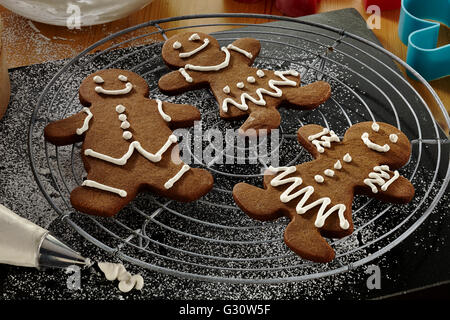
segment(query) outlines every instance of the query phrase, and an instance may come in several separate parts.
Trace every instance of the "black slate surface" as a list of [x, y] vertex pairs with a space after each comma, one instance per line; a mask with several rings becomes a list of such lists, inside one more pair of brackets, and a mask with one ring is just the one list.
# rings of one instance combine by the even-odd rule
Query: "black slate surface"
[[[450, 202], [446, 193], [430, 216], [411, 236], [384, 255], [370, 263], [380, 267], [382, 279], [381, 289], [368, 289], [366, 283], [368, 277], [366, 265], [342, 274], [304, 282], [263, 285], [226, 284], [182, 279], [142, 269], [131, 265], [126, 266], [132, 272], [141, 272], [146, 282], [143, 292], [121, 293], [114, 286], [93, 270], [83, 270], [82, 275], [81, 289], [73, 291], [67, 288], [68, 275], [62, 270], [48, 270], [44, 272], [10, 266], [0, 266], [0, 299], [49, 299], [53, 300], [72, 299], [215, 299], [360, 299], [373, 298], [436, 284], [450, 280], [450, 245], [449, 236], [450, 220], [448, 213]], [[57, 61], [10, 70], [12, 89], [11, 102], [5, 118], [0, 121], [0, 133], [2, 140], [0, 147], [0, 198], [3, 204], [25, 217], [53, 232], [56, 236], [84, 255], [99, 260], [115, 261], [113, 257], [109, 256], [76, 233], [65, 223], [61, 221], [45, 199], [34, 180], [27, 157], [27, 141], [28, 127], [31, 115], [40, 93], [56, 72], [64, 65], [65, 61]], [[364, 21], [355, 10], [349, 9], [304, 18], [304, 19], [336, 26], [374, 41], [378, 41], [365, 26]], [[381, 57], [385, 63], [395, 66], [393, 62], [385, 57]], [[43, 175], [48, 174], [43, 167], [39, 173]]]

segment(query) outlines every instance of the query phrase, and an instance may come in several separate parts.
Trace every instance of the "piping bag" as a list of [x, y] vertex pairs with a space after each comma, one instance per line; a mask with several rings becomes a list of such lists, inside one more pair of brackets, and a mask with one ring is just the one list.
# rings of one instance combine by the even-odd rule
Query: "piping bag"
[[65, 268], [71, 265], [77, 265], [83, 267], [92, 265], [90, 259], [85, 258], [51, 235], [49, 231], [19, 216], [7, 208], [0, 204], [0, 264], [6, 264], [27, 267], [34, 267], [39, 269], [46, 268]]

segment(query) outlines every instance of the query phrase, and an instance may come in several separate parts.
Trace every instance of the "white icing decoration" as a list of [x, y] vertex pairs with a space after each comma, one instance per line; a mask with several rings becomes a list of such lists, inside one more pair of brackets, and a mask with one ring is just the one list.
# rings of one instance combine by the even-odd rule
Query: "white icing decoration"
[[98, 84], [104, 83], [104, 79], [100, 76], [96, 75], [98, 76], [94, 76], [93, 79], [93, 81]]
[[369, 134], [366, 132], [364, 132], [361, 137], [361, 138], [366, 146], [369, 148], [378, 152], [386, 152], [390, 150], [390, 146], [387, 144], [386, 144], [383, 146], [381, 146], [377, 144], [372, 142], [369, 138]]
[[252, 59], [253, 57], [253, 55], [249, 52], [238, 47], [232, 44], [230, 44], [226, 47], [229, 49], [233, 50], [242, 54], [246, 56], [247, 58]]
[[182, 74], [186, 81], [191, 83], [193, 80], [187, 72], [186, 70], [191, 70], [203, 72], [212, 71], [218, 71], [224, 68], [228, 67], [230, 60], [230, 54], [227, 48], [222, 46], [221, 50], [225, 52], [225, 58], [223, 62], [217, 65], [209, 66], [199, 66], [190, 64], [186, 64], [183, 69], [181, 67], [178, 71]]
[[245, 86], [243, 82], [238, 82], [236, 85], [237, 87], [241, 89], [245, 87], [243, 86]]
[[127, 77], [123, 75], [119, 75], [118, 78], [120, 81], [124, 82], [128, 81], [128, 78]]
[[256, 81], [256, 80], [253, 76], [249, 76], [248, 78], [247, 76], [247, 82], [250, 83], [255, 83]]
[[158, 105], [158, 111], [163, 119], [167, 122], [169, 122], [171, 121], [171, 117], [164, 112], [162, 108], [163, 105], [161, 100], [157, 99], [156, 100], [156, 101]]
[[119, 120], [122, 121], [122, 122], [127, 120], [127, 116], [124, 114], [120, 114], [118, 117]]
[[373, 122], [371, 127], [373, 131], [378, 132], [380, 128], [378, 124], [375, 122]]
[[314, 178], [317, 183], [323, 183], [324, 181], [324, 180], [323, 176], [319, 175], [315, 175]]
[[230, 59], [230, 54], [226, 47], [222, 47], [221, 50], [225, 52], [225, 58], [223, 62], [217, 65], [209, 66], [200, 66], [188, 64], [184, 66], [186, 70], [203, 71], [218, 71], [224, 68], [228, 67]]
[[84, 152], [86, 156], [90, 156], [96, 158], [112, 163], [116, 165], [125, 165], [136, 149], [139, 153], [150, 161], [155, 162], [159, 162], [161, 159], [163, 154], [172, 144], [177, 142], [177, 137], [174, 135], [170, 135], [166, 143], [154, 154], [151, 153], [145, 150], [138, 141], [133, 141], [130, 145], [128, 151], [120, 158], [114, 158], [104, 154], [94, 151], [91, 149], [86, 149]]
[[352, 158], [349, 153], [346, 153], [343, 158], [343, 161], [347, 163], [350, 163], [352, 160]]
[[296, 166], [284, 167], [277, 168], [269, 167], [269, 170], [274, 172], [285, 171], [270, 181], [272, 186], [280, 186], [289, 183], [293, 183], [280, 195], [280, 199], [284, 204], [302, 195], [304, 196], [302, 198], [296, 206], [296, 212], [299, 214], [303, 214], [320, 203], [321, 205], [315, 221], [315, 226], [319, 228], [323, 226], [326, 220], [334, 211], [338, 211], [339, 222], [342, 229], [349, 229], [349, 222], [345, 219], [344, 214], [346, 207], [344, 204], [338, 204], [332, 207], [328, 211], [324, 212], [331, 202], [330, 197], [323, 197], [305, 206], [304, 205], [314, 192], [314, 188], [311, 186], [307, 186], [290, 195], [290, 193], [303, 183], [302, 179], [299, 177], [291, 177], [283, 179], [288, 175], [296, 171]]
[[98, 265], [100, 269], [104, 274], [107, 280], [111, 281], [118, 280], [119, 282], [118, 287], [120, 291], [125, 293], [129, 292], [133, 289], [142, 290], [144, 284], [144, 280], [142, 276], [138, 274], [139, 275], [131, 275], [125, 268], [122, 264], [107, 263], [103, 262], [99, 262]]
[[126, 140], [128, 140], [132, 138], [132, 133], [129, 131], [124, 131], [122, 136], [124, 136], [122, 137]]
[[173, 44], [173, 48], [176, 49], [180, 49], [182, 46], [180, 42], [179, 41], [175, 41]]
[[190, 42], [191, 41], [200, 40], [200, 36], [196, 33], [195, 33], [193, 34], [189, 37]]
[[268, 83], [270, 88], [276, 92], [272, 92], [263, 88], [257, 88], [256, 93], [259, 99], [258, 100], [254, 98], [245, 92], [240, 95], [241, 103], [239, 103], [234, 100], [230, 98], [224, 99], [222, 103], [222, 110], [227, 113], [228, 109], [228, 103], [231, 103], [239, 109], [244, 111], [248, 110], [248, 106], [245, 99], [247, 99], [257, 105], [261, 106], [265, 106], [266, 102], [262, 95], [266, 94], [273, 97], [282, 97], [282, 90], [276, 86], [297, 86], [297, 82], [288, 79], [283, 75], [289, 75], [296, 76], [297, 72], [293, 70], [286, 71], [275, 71], [274, 74], [283, 80], [275, 80], [271, 79]]
[[170, 189], [183, 175], [186, 172], [190, 169], [190, 166], [185, 164], [179, 171], [176, 175], [167, 181], [164, 185], [164, 186], [166, 189]]
[[125, 112], [126, 109], [125, 106], [124, 106], [120, 104], [116, 106], [116, 112], [120, 114], [124, 112]]
[[[377, 166], [373, 168], [373, 172], [369, 173], [369, 178], [365, 179], [364, 182], [366, 185], [370, 186], [373, 193], [378, 193], [378, 188], [374, 185], [377, 184], [380, 186], [382, 191], [386, 191], [389, 186], [400, 176], [398, 171], [394, 171], [394, 175], [391, 177], [387, 171], [389, 171], [389, 166], [385, 165], [380, 165], [382, 166]], [[390, 179], [387, 182], [386, 179]]]
[[126, 129], [130, 128], [130, 123], [128, 121], [124, 121], [120, 124], [122, 125], [120, 126], [122, 129]]
[[108, 95], [122, 95], [127, 94], [132, 91], [133, 85], [129, 82], [127, 82], [125, 87], [124, 89], [112, 90], [107, 90], [100, 86], [95, 87], [95, 91], [98, 93], [102, 93]]
[[333, 177], [335, 173], [334, 171], [330, 169], [326, 169], [325, 171], [324, 169], [324, 173], [326, 176]]
[[342, 165], [340, 161], [341, 160], [337, 160], [337, 161], [334, 165], [334, 169], [338, 170], [342, 169]]
[[[331, 142], [340, 142], [340, 140], [338, 136], [331, 129], [331, 131], [326, 128], [325, 127], [322, 131], [316, 134], [308, 136], [308, 140], [313, 142], [312, 143], [316, 148], [319, 153], [323, 153], [325, 150], [323, 147], [331, 148]], [[317, 140], [320, 136], [321, 140]], [[329, 134], [331, 136], [326, 136]]]
[[224, 93], [229, 94], [230, 92], [231, 91], [229, 86], [228, 85], [224, 87], [223, 90]]
[[184, 68], [181, 68], [177, 71], [179, 71], [181, 75], [185, 78], [186, 81], [190, 83], [193, 82], [192, 76], [191, 78], [189, 74], [188, 74]]
[[80, 128], [76, 129], [76, 131], [77, 135], [81, 135], [86, 131], [89, 129], [89, 123], [93, 116], [93, 115], [89, 109], [89, 108], [84, 107], [82, 111], [86, 113], [88, 115], [84, 120], [83, 126]]
[[203, 44], [195, 49], [191, 51], [187, 52], [179, 53], [179, 57], [182, 58], [186, 58], [191, 56], [206, 48], [206, 47], [209, 43], [209, 39], [207, 38], [205, 38]]
[[265, 75], [264, 71], [260, 70], [257, 70], [256, 75], [257, 73], [257, 76], [261, 78], [265, 76]]
[[126, 197], [127, 196], [127, 192], [124, 190], [116, 188], [102, 184], [92, 180], [85, 180], [84, 182], [83, 180], [82, 186], [90, 187], [113, 193], [117, 194], [122, 197]]
[[394, 143], [397, 143], [398, 139], [398, 136], [395, 134], [390, 134], [389, 137], [390, 141]]

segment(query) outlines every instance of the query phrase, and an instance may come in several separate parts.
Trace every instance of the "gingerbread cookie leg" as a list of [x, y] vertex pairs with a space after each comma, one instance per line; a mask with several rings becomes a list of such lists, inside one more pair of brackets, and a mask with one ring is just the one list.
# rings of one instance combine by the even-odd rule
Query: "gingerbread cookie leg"
[[293, 218], [287, 227], [284, 234], [284, 239], [287, 246], [293, 251], [303, 258], [306, 259], [317, 262], [328, 262], [334, 259], [335, 255], [334, 251], [320, 233], [318, 228], [315, 227], [311, 222], [299, 215], [294, 215]]
[[[245, 135], [258, 135], [259, 130], [267, 130], [268, 133], [273, 129], [277, 129], [279, 126], [281, 121], [281, 117], [279, 113], [275, 108], [269, 107], [259, 107], [249, 115], [247, 119], [244, 123], [239, 129], [239, 133]], [[263, 111], [262, 108], [266, 108]]]
[[[178, 171], [172, 176], [168, 178], [164, 185], [164, 189], [159, 189], [158, 193], [171, 199], [183, 202], [188, 202], [196, 200], [211, 190], [214, 182], [211, 174], [207, 170], [196, 168], [190, 168], [189, 165], [184, 164], [180, 166]], [[156, 187], [151, 185], [150, 188], [154, 189]]]
[[259, 188], [245, 183], [237, 183], [233, 189], [233, 197], [238, 206], [252, 218], [263, 221], [273, 220], [284, 215], [281, 211], [282, 207], [276, 196], [272, 193], [268, 192], [264, 189]]
[[95, 215], [107, 217], [112, 216], [119, 212], [126, 204], [136, 197], [137, 191], [137, 184], [133, 183], [127, 183], [126, 181], [120, 182], [121, 178], [113, 175], [107, 176], [90, 172], [87, 177], [87, 179], [83, 181], [82, 185], [76, 188], [71, 192], [70, 199], [73, 207], [79, 211]]

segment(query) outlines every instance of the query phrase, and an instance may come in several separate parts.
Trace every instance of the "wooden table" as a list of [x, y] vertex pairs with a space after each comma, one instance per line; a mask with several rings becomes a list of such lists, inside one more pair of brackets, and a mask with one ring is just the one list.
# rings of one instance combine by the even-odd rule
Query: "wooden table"
[[[119, 30], [150, 20], [182, 15], [213, 13], [237, 13], [242, 12], [281, 15], [273, 0], [264, 0], [251, 4], [241, 3], [234, 0], [155, 0], [149, 5], [128, 17], [106, 24], [89, 27], [85, 27], [80, 30], [70, 30], [65, 27], [58, 27], [30, 21], [15, 14], [0, 6], [0, 11], [5, 30], [3, 36], [7, 51], [7, 60], [10, 68], [74, 56], [89, 45]], [[381, 12], [381, 29], [373, 30], [385, 48], [404, 60], [406, 56], [406, 47], [399, 39], [397, 30], [399, 10]], [[345, 8], [354, 7], [367, 19], [370, 15], [366, 13], [361, 0], [321, 0], [318, 12], [323, 12]], [[425, 99], [435, 117], [448, 134], [448, 128], [441, 113], [436, 104], [421, 83], [409, 79], [410, 82]], [[440, 97], [449, 112], [450, 108], [450, 76], [430, 83]], [[251, 19], [223, 18], [223, 22], [234, 22], [261, 23], [266, 21]], [[449, 29], [444, 26], [441, 30], [440, 41], [441, 45], [449, 42]], [[171, 26], [182, 26], [190, 22], [180, 21], [171, 24]]]

